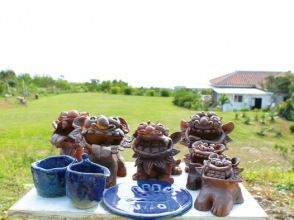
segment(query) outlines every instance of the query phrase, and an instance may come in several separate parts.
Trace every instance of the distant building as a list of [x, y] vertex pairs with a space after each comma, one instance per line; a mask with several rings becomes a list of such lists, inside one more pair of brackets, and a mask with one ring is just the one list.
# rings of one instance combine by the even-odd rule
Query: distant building
[[222, 94], [225, 94], [229, 99], [229, 103], [222, 105], [223, 111], [230, 111], [245, 108], [253, 109], [255, 108], [259, 109], [264, 108], [275, 105], [279, 103], [284, 100], [284, 96], [280, 94], [274, 94], [270, 92], [265, 91], [262, 86], [265, 82], [266, 78], [270, 76], [274, 76], [275, 77], [285, 75], [286, 72], [279, 72], [257, 71], [236, 71], [210, 80], [211, 86], [213, 90], [213, 98], [214, 102], [219, 103], [219, 99]]

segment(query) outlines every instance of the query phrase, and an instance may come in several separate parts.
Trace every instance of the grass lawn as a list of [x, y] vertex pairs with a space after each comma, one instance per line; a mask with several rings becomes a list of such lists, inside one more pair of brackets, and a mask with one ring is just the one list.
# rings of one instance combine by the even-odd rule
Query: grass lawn
[[[106, 115], [121, 116], [127, 120], [131, 129], [131, 135], [138, 123], [149, 120], [159, 121], [167, 126], [171, 132], [179, 131], [180, 119], [187, 119], [196, 112], [177, 107], [172, 104], [172, 98], [114, 95], [94, 93], [85, 94], [70, 94], [42, 97], [38, 100], [30, 101], [26, 107], [14, 103], [14, 100], [0, 100], [0, 148], [1, 152], [0, 157], [0, 218], [4, 216], [7, 209], [25, 193], [31, 185], [30, 163], [50, 155], [58, 154], [58, 150], [51, 146], [49, 141], [53, 129], [50, 123], [56, 119], [61, 111], [75, 109], [82, 111], [88, 111], [92, 115], [102, 114]], [[235, 129], [230, 136], [234, 141], [228, 144], [229, 150], [227, 154], [241, 157], [241, 166], [245, 168], [243, 175], [248, 186], [257, 185], [272, 192], [266, 196], [275, 198], [277, 186], [288, 190], [286, 194], [289, 201], [286, 208], [293, 209], [294, 173], [288, 171], [293, 168], [294, 136], [289, 130], [290, 123], [279, 118], [275, 123], [267, 122], [263, 125], [253, 120], [256, 114], [260, 116], [265, 113], [259, 112], [245, 112], [252, 120], [252, 124], [245, 125], [241, 116], [239, 120], [235, 120]], [[282, 137], [275, 137], [274, 132], [268, 131], [266, 136], [260, 136], [256, 133], [264, 127], [279, 129], [282, 133]], [[235, 113], [218, 113], [225, 122], [235, 119]], [[122, 153], [126, 160], [132, 160], [132, 150], [128, 149]], [[187, 151], [186, 147], [178, 146], [181, 151], [180, 159]], [[277, 143], [281, 147], [274, 147]]]

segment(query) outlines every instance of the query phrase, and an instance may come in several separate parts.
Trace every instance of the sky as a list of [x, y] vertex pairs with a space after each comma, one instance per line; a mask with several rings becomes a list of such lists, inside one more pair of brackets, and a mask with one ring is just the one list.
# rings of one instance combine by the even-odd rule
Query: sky
[[178, 86], [195, 87], [208, 83], [209, 79], [238, 70], [294, 71], [294, 1], [278, 0], [274, 1], [268, 0], [164, 0], [108, 0], [104, 1], [94, 0], [25, 0], [0, 0], [0, 70], [13, 69], [17, 74], [26, 73], [51, 76], [57, 78], [63, 75], [66, 80], [77, 82], [84, 82], [93, 79], [105, 80], [120, 79], [128, 82], [133, 86], [146, 86], [171, 87]]

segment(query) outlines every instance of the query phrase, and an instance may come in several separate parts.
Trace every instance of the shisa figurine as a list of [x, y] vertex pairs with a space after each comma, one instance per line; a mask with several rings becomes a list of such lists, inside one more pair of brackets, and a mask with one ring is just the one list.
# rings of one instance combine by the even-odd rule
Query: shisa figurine
[[192, 148], [189, 148], [189, 156], [186, 156], [185, 161], [186, 165], [189, 169], [189, 170], [186, 187], [191, 190], [196, 190], [200, 188], [201, 186], [201, 175], [197, 172], [196, 171], [197, 168], [201, 168], [204, 164], [204, 161], [207, 160], [210, 155], [214, 153], [218, 154], [222, 154], [225, 150], [226, 149], [224, 145], [222, 144], [211, 144], [205, 143], [201, 141], [197, 141], [192, 144]]
[[241, 190], [238, 183], [242, 181], [238, 174], [244, 170], [237, 167], [240, 161], [238, 158], [229, 158], [224, 155], [219, 155], [214, 153], [209, 156], [209, 159], [204, 161], [204, 166], [201, 168], [196, 168], [196, 171], [200, 173], [202, 177], [202, 186], [199, 194], [195, 201], [194, 206], [197, 210], [206, 211], [211, 210], [212, 213], [217, 216], [227, 216], [233, 207], [234, 204], [238, 204], [243, 203], [243, 198]]
[[[192, 117], [190, 121], [187, 122], [182, 120], [180, 125], [182, 133], [182, 138], [181, 143], [191, 148], [194, 142], [202, 141], [208, 144], [223, 144], [227, 150], [226, 144], [232, 139], [228, 135], [234, 128], [233, 122], [229, 122], [223, 125], [221, 118], [216, 115], [215, 113], [211, 112], [206, 113], [202, 112], [198, 112]], [[190, 154], [186, 154], [184, 159], [186, 163], [185, 171], [189, 173], [189, 168]]]
[[64, 155], [68, 155], [74, 157], [79, 160], [81, 160], [81, 157], [83, 153], [83, 147], [78, 144], [70, 135], [73, 130], [75, 129], [73, 126], [73, 122], [75, 118], [80, 117], [87, 117], [89, 113], [85, 112], [80, 112], [76, 110], [71, 110], [69, 111], [65, 111], [61, 112], [57, 120], [53, 122], [52, 123], [53, 128], [55, 129], [52, 135], [51, 139], [51, 143], [56, 147], [61, 149], [60, 154]]
[[180, 125], [182, 133], [182, 143], [190, 148], [195, 141], [203, 141], [210, 144], [223, 144], [226, 146], [227, 142], [232, 141], [228, 135], [234, 128], [233, 122], [229, 122], [225, 124], [222, 124], [222, 119], [212, 112], [208, 112], [206, 115], [204, 112], [199, 112], [194, 115], [191, 120], [187, 122], [182, 120]]
[[174, 179], [170, 176], [173, 174], [180, 174], [181, 170], [179, 167], [180, 160], [176, 161], [174, 158], [174, 155], [178, 154], [179, 150], [174, 149], [174, 145], [180, 140], [181, 136], [181, 132], [176, 132], [168, 136], [168, 129], [159, 123], [154, 123], [148, 122], [146, 123], [141, 123], [136, 130], [134, 134], [135, 139], [132, 147], [134, 151], [134, 156], [133, 156], [136, 160], [135, 166], [137, 166], [137, 172], [133, 176], [133, 180], [140, 180], [155, 179], [161, 181], [165, 181], [170, 183], [174, 183]]
[[99, 116], [90, 116], [86, 118], [78, 117], [73, 121], [73, 125], [75, 129], [70, 135], [79, 145], [84, 147], [84, 151], [89, 154], [89, 159], [94, 162], [101, 165], [106, 166], [110, 171], [110, 177], [107, 178], [106, 183], [107, 187], [111, 186], [116, 185], [116, 176], [122, 177], [126, 176], [127, 173], [125, 164], [123, 158], [119, 152], [120, 151], [127, 147], [130, 147], [130, 142], [133, 140], [125, 135], [129, 132], [129, 128], [127, 122], [123, 118], [119, 117], [108, 117], [101, 115]]

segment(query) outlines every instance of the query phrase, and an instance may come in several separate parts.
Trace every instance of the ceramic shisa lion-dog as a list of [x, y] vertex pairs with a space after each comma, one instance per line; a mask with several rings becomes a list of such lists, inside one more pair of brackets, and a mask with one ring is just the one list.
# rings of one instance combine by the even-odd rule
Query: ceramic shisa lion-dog
[[155, 179], [161, 181], [165, 181], [171, 183], [175, 182], [171, 176], [173, 174], [180, 174], [181, 170], [178, 165], [180, 162], [180, 160], [176, 161], [173, 156], [180, 152], [174, 148], [174, 144], [180, 140], [181, 136], [180, 132], [173, 133], [169, 137], [168, 133], [168, 129], [159, 123], [154, 123], [148, 122], [146, 123], [141, 123], [136, 130], [134, 134], [135, 139], [132, 147], [134, 151], [134, 158], [136, 158], [135, 166], [137, 166], [137, 172], [133, 176], [133, 180], [140, 180]]
[[214, 153], [209, 156], [209, 159], [204, 161], [204, 166], [201, 168], [196, 168], [197, 172], [202, 175], [202, 186], [199, 194], [195, 201], [194, 206], [197, 210], [204, 211], [211, 210], [212, 213], [217, 216], [227, 216], [233, 207], [234, 204], [238, 204], [243, 203], [243, 198], [241, 190], [238, 183], [242, 181], [238, 174], [244, 170], [237, 167], [240, 161], [239, 158], [229, 158], [224, 155], [219, 155]]
[[182, 133], [182, 143], [190, 148], [195, 141], [202, 141], [206, 143], [213, 144], [222, 144], [226, 145], [231, 140], [228, 134], [234, 129], [234, 125], [231, 121], [223, 125], [221, 118], [216, 115], [216, 114], [212, 112], [208, 112], [207, 114], [203, 112], [199, 112], [192, 117], [190, 121], [184, 121], [182, 120], [180, 125]]
[[76, 128], [73, 127], [73, 122], [75, 118], [80, 117], [87, 117], [89, 113], [85, 112], [80, 113], [79, 111], [75, 110], [71, 110], [69, 111], [65, 111], [61, 112], [57, 120], [52, 122], [52, 125], [55, 130], [54, 131], [51, 137], [51, 143], [58, 148], [60, 148], [60, 154], [64, 155], [68, 155], [74, 157], [79, 160], [81, 160], [81, 157], [83, 153], [83, 147], [77, 143], [76, 142], [70, 135], [72, 131]]
[[[192, 117], [191, 117], [190, 121], [181, 121], [180, 126], [182, 133], [182, 138], [181, 143], [186, 146], [191, 150], [193, 143], [201, 141], [207, 144], [215, 144], [213, 145], [221, 144], [225, 146], [225, 149], [227, 149], [227, 143], [232, 139], [227, 135], [234, 130], [234, 126], [233, 122], [229, 122], [224, 124], [222, 123], [222, 119], [212, 112], [205, 113], [203, 112], [198, 112]], [[185, 170], [189, 173], [189, 162], [191, 161], [190, 154], [186, 154], [184, 160], [186, 164]]]
[[222, 144], [209, 144], [201, 141], [197, 141], [192, 144], [192, 148], [189, 148], [189, 158], [188, 162], [186, 157], [185, 161], [189, 169], [188, 177], [186, 185], [187, 188], [191, 190], [196, 190], [201, 188], [202, 177], [201, 176], [195, 169], [203, 167], [205, 159], [206, 160], [208, 160], [209, 156], [214, 153], [218, 154], [222, 154], [225, 150], [226, 149], [224, 145]]
[[[83, 152], [88, 153], [90, 160], [98, 164], [106, 166], [110, 171], [111, 175], [107, 179], [107, 187], [116, 185], [116, 176], [124, 177], [127, 173], [125, 164], [122, 157], [119, 152], [125, 148], [130, 146], [131, 139], [125, 135], [130, 131], [127, 123], [122, 117], [106, 117], [102, 115], [98, 116], [90, 116], [87, 114], [77, 114], [72, 120], [67, 123], [71, 125], [71, 129], [66, 134], [66, 138], [70, 140], [70, 145], [63, 144], [62, 153], [74, 156], [79, 160]], [[68, 149], [79, 149], [79, 154], [69, 154], [73, 151]], [[55, 143], [58, 141], [51, 141], [56, 147]], [[58, 138], [52, 137], [53, 140]], [[57, 132], [55, 131], [53, 135]]]
[[129, 132], [129, 128], [127, 122], [123, 118], [119, 117], [106, 117], [101, 115], [99, 116], [93, 116], [85, 118], [76, 118], [73, 123], [73, 125], [76, 129], [73, 135], [78, 143], [85, 146], [85, 152], [89, 154], [89, 159], [94, 162], [101, 165], [106, 166], [110, 171], [110, 177], [108, 177], [106, 181], [107, 187], [111, 186], [116, 185], [116, 176], [122, 177], [126, 176], [127, 173], [125, 164], [123, 158], [119, 152], [125, 148], [130, 146], [131, 139], [125, 135]]

